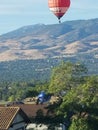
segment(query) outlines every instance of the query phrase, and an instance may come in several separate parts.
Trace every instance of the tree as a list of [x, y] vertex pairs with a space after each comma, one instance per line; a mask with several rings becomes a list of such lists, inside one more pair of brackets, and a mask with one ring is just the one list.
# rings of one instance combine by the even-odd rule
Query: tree
[[54, 107], [54, 108], [56, 111], [56, 115], [58, 115], [58, 117], [61, 117], [62, 121], [61, 123], [65, 124], [67, 126], [68, 130], [96, 130], [98, 126], [98, 76], [86, 76], [87, 68], [83, 65], [79, 63], [77, 63], [73, 64], [69, 62], [65, 63], [63, 61], [60, 65], [54, 68], [53, 69], [50, 83], [49, 87], [49, 91], [53, 93], [61, 93], [62, 91], [66, 93], [62, 96], [63, 100], [59, 106]]
[[64, 63], [66, 62], [62, 62], [59, 66], [53, 68], [51, 76], [51, 79], [49, 87], [49, 91], [53, 93], [61, 93], [59, 92], [64, 91], [66, 92], [70, 90], [74, 87], [76, 87], [83, 81], [84, 81], [83, 77], [86, 72], [87, 72], [87, 68], [82, 64], [78, 63], [74, 64], [70, 62]]
[[87, 119], [81, 118], [77, 118], [79, 119], [74, 119], [72, 120], [72, 124], [70, 125], [69, 130], [91, 130], [91, 129], [88, 124]]
[[15, 95], [11, 95], [8, 100], [11, 102], [15, 101]]
[[[65, 120], [69, 118], [70, 122], [71, 122], [69, 126], [69, 130], [85, 130], [83, 129], [88, 130], [95, 130], [98, 126], [98, 77], [92, 76], [93, 77], [89, 77], [84, 81], [86, 82], [76, 88], [71, 89], [63, 98], [63, 101], [58, 110], [58, 114], [64, 115], [64, 118], [63, 116], [61, 117], [66, 119]], [[68, 116], [69, 115], [71, 116]]]

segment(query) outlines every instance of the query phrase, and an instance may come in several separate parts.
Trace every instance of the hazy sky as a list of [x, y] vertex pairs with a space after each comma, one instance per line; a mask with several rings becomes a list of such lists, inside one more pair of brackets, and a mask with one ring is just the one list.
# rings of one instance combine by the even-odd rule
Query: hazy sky
[[[38, 23], [45, 24], [53, 24], [58, 23], [58, 21], [57, 19], [52, 13], [49, 9], [48, 6], [48, 0], [0, 0], [0, 34], [4, 34], [5, 33], [19, 28], [23, 26], [29, 25], [40, 24]], [[62, 22], [67, 21], [81, 19], [87, 19], [98, 18], [98, 0], [71, 0], [71, 4], [70, 8], [61, 20]]]

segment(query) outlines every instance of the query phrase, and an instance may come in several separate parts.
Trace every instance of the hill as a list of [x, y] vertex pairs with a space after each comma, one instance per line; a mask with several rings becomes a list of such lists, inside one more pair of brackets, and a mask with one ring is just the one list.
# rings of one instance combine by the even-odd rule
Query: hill
[[[26, 26], [13, 31], [0, 36], [0, 68], [1, 72], [0, 76], [2, 80], [4, 80], [10, 77], [10, 81], [14, 77], [19, 80], [20, 77], [22, 77], [22, 80], [29, 79], [37, 77], [39, 80], [38, 76], [39, 72], [44, 75], [44, 72], [46, 75], [46, 71], [47, 69], [49, 74], [51, 69], [51, 68], [56, 65], [62, 60], [76, 62], [74, 61], [78, 61], [82, 62], [88, 66], [90, 75], [91, 74], [98, 74], [98, 68], [97, 70], [98, 62], [98, 19], [92, 19], [88, 20], [83, 20], [69, 21], [59, 24], [48, 25], [40, 24]], [[5, 77], [7, 78], [3, 78], [2, 75]]]

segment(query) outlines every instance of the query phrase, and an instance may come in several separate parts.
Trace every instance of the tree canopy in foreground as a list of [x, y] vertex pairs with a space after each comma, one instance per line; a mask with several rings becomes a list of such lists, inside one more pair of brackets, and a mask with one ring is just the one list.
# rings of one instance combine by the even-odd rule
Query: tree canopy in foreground
[[63, 93], [62, 100], [63, 100], [60, 105], [55, 107], [55, 112], [56, 110], [57, 115], [61, 117], [60, 119], [62, 119], [62, 123], [65, 123], [65, 125], [68, 129], [69, 130], [96, 130], [98, 127], [98, 76], [86, 76], [85, 73], [87, 73], [87, 68], [83, 65], [78, 63], [74, 64], [73, 64], [69, 62], [65, 63], [63, 62], [58, 66], [53, 69], [50, 83], [49, 90], [51, 92], [56, 94], [60, 94]]

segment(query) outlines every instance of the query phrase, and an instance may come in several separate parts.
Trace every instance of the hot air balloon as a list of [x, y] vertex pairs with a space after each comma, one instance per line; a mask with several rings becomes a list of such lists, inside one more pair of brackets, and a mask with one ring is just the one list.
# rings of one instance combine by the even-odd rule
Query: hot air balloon
[[70, 0], [48, 0], [48, 5], [50, 9], [56, 16], [59, 20], [59, 24], [60, 22], [60, 18], [65, 14], [68, 9], [70, 5]]

